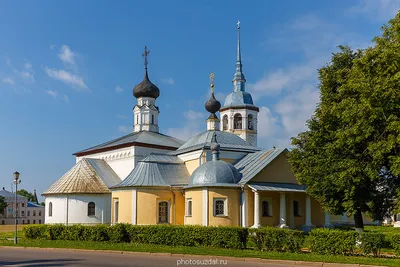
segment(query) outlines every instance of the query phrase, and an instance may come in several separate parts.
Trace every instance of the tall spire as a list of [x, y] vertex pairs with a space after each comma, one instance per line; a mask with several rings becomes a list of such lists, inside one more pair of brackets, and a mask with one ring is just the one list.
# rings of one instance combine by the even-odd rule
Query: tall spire
[[241, 53], [240, 46], [240, 21], [238, 21], [237, 24], [238, 36], [237, 49], [237, 53], [236, 70], [233, 81], [232, 81], [234, 85], [234, 90], [235, 92], [240, 91], [245, 91], [245, 83], [246, 81], [242, 71]]

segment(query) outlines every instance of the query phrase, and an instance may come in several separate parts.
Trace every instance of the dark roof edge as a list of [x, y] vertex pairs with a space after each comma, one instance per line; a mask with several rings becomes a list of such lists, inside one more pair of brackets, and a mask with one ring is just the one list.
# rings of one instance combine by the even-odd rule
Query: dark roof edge
[[107, 147], [96, 149], [74, 153], [73, 155], [79, 157], [79, 156], [83, 156], [93, 154], [110, 151], [112, 150], [129, 147], [134, 146], [146, 147], [153, 148], [163, 149], [167, 150], [171, 150], [173, 151], [177, 149], [178, 147], [163, 146], [161, 145], [149, 144], [138, 142], [128, 142], [130, 143], [126, 143]]
[[219, 111], [221, 112], [229, 109], [246, 109], [253, 110], [259, 112], [259, 108], [257, 106], [253, 105], [239, 105], [235, 106], [226, 106], [222, 107]]

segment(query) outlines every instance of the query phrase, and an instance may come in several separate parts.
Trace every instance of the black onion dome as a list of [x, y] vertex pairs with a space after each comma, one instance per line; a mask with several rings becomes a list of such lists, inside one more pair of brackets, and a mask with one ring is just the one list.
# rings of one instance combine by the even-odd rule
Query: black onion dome
[[143, 97], [147, 97], [158, 98], [160, 94], [160, 89], [149, 80], [147, 70], [146, 70], [144, 79], [143, 80], [140, 84], [136, 85], [133, 90], [133, 94], [136, 98]]
[[205, 107], [207, 111], [211, 113], [215, 113], [219, 111], [221, 107], [221, 103], [217, 100], [215, 98], [214, 93], [212, 93], [210, 99], [205, 103]]

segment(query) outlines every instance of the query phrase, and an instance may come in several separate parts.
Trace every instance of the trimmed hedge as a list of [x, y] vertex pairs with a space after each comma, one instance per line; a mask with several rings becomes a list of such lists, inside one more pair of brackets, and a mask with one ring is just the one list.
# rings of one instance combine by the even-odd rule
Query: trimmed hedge
[[311, 231], [307, 239], [307, 242], [310, 250], [319, 254], [332, 254], [336, 255], [340, 254], [345, 255], [353, 254], [356, 249], [356, 242], [358, 237], [358, 233], [354, 231], [344, 231], [340, 230], [324, 229], [319, 228]]
[[391, 245], [395, 251], [397, 255], [400, 255], [400, 234], [393, 234], [391, 237]]
[[215, 227], [193, 226], [152, 225], [144, 226], [125, 224], [118, 224], [111, 226], [102, 225], [90, 226], [79, 225], [67, 226], [59, 224], [53, 225], [27, 226], [24, 229], [26, 239], [32, 239], [63, 240], [91, 241], [131, 242], [133, 243], [158, 244], [176, 246], [205, 246], [223, 248], [227, 248], [242, 249], [246, 248], [247, 238], [248, 232], [247, 228], [233, 227]]
[[299, 252], [302, 247], [303, 246], [306, 234], [302, 231], [301, 231], [271, 227], [264, 227], [256, 229], [250, 229], [250, 233], [252, 241], [256, 244], [256, 247], [260, 250], [267, 251], [290, 252]]
[[363, 232], [360, 237], [361, 245], [360, 247], [364, 254], [368, 254], [372, 253], [375, 257], [380, 255], [381, 248], [384, 246], [385, 240], [385, 235], [381, 233], [375, 232]]

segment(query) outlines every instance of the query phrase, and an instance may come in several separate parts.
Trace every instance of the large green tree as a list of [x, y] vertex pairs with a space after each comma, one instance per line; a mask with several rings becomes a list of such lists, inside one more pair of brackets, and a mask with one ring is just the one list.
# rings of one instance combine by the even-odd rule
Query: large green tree
[[18, 190], [17, 193], [18, 195], [23, 196], [27, 198], [29, 202], [35, 202], [35, 198], [33, 193], [26, 191], [28, 190], [22, 189], [20, 190]]
[[333, 55], [330, 63], [319, 70], [319, 75], [321, 100], [313, 116], [307, 123], [308, 131], [299, 134], [292, 142], [295, 148], [291, 151], [289, 159], [296, 176], [300, 183], [307, 185], [307, 191], [322, 204], [323, 208], [333, 214], [345, 213], [353, 215], [357, 229], [363, 229], [363, 211], [376, 220], [381, 220], [394, 208], [396, 196], [400, 183], [400, 13], [382, 28], [382, 36], [374, 38], [374, 45], [366, 50], [353, 51], [348, 47], [340, 47], [341, 51]]
[[4, 214], [4, 211], [7, 207], [7, 203], [5, 202], [5, 198], [2, 196], [0, 196], [0, 214]]

